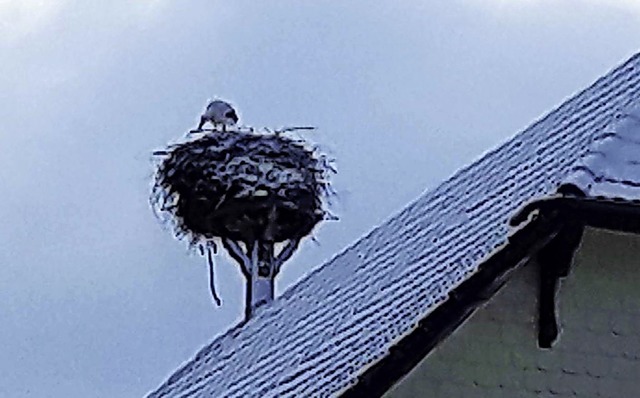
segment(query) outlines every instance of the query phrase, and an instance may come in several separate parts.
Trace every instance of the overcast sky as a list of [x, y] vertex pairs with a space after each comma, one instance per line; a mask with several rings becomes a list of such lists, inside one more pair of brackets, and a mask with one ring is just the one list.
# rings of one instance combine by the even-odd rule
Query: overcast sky
[[323, 224], [315, 233], [318, 245], [308, 240], [279, 277], [278, 293], [421, 194], [500, 143], [640, 49], [640, 7], [637, 1], [484, 0], [400, 1], [170, 1], [0, 0], [0, 325], [0, 397], [137, 397], [154, 388], [207, 342], [243, 318], [243, 282], [235, 266], [222, 257], [218, 259], [217, 282], [224, 306], [215, 309], [208, 293], [206, 264], [160, 226], [147, 205], [152, 171], [150, 153], [193, 128], [208, 97], [220, 96], [236, 103], [243, 123], [255, 126], [314, 125], [320, 129], [308, 135], [336, 156], [340, 173], [334, 181], [340, 197], [334, 209], [342, 221]]

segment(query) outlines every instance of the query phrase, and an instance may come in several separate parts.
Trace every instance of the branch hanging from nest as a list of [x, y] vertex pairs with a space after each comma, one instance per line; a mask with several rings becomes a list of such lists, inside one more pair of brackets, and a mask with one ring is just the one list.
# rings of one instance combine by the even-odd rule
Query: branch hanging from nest
[[221, 306], [221, 301], [219, 297], [216, 292], [215, 283], [214, 266], [213, 253], [214, 249], [211, 247], [207, 247], [207, 257], [209, 268], [209, 285], [211, 294], [213, 299], [217, 306]]

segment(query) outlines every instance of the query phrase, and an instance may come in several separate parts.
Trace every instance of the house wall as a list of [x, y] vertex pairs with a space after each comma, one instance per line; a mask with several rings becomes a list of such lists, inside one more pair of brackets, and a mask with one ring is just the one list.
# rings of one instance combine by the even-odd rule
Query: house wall
[[561, 282], [558, 297], [558, 315], [561, 332], [559, 338], [549, 351], [537, 348], [536, 316], [537, 312], [537, 266], [530, 264], [514, 272], [510, 280], [484, 307], [480, 309], [385, 395], [390, 398], [417, 397], [640, 397], [640, 237], [592, 229], [588, 229], [576, 254], [571, 274]]

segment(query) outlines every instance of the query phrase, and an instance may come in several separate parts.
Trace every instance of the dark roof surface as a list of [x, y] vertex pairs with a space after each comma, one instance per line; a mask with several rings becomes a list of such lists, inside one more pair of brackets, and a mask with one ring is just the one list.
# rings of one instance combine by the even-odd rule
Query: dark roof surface
[[[335, 396], [354, 385], [367, 368], [388, 355], [389, 349], [448, 298], [448, 294], [477, 271], [479, 264], [506, 243], [509, 232], [508, 219], [524, 204], [554, 193], [561, 183], [571, 182], [593, 194], [639, 195], [640, 175], [629, 170], [638, 169], [632, 154], [623, 143], [614, 150], [607, 149], [608, 142], [622, 139], [605, 134], [619, 115], [630, 114], [625, 119], [630, 126], [636, 114], [627, 112], [634, 103], [640, 104], [640, 55], [636, 55], [585, 90], [570, 99], [522, 132], [424, 195], [308, 276], [242, 326], [234, 328], [205, 347], [155, 391], [149, 397], [228, 397]], [[640, 135], [630, 129], [616, 127], [615, 133], [638, 144]], [[616, 182], [617, 190], [589, 182], [588, 175], [596, 182], [601, 174]], [[599, 166], [594, 161], [603, 151], [608, 167]], [[626, 166], [613, 168], [619, 161]]]

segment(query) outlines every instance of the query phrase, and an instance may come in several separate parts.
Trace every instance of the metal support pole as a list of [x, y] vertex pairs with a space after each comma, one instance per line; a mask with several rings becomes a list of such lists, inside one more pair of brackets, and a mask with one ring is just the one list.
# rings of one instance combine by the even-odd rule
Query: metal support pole
[[274, 283], [276, 264], [274, 256], [274, 244], [270, 242], [257, 241], [247, 246], [250, 265], [249, 264], [250, 271], [247, 280], [245, 311], [245, 316], [247, 320], [253, 315], [258, 307], [259, 307], [274, 300]]
[[245, 301], [245, 319], [249, 319], [255, 312], [257, 308], [274, 300], [274, 294], [275, 278], [278, 274], [284, 262], [290, 259], [299, 246], [300, 238], [288, 240], [276, 256], [274, 242], [263, 240], [259, 240], [249, 243], [244, 242], [244, 247], [240, 242], [227, 239], [222, 240], [223, 246], [231, 257], [239, 264], [242, 273], [246, 280]]

